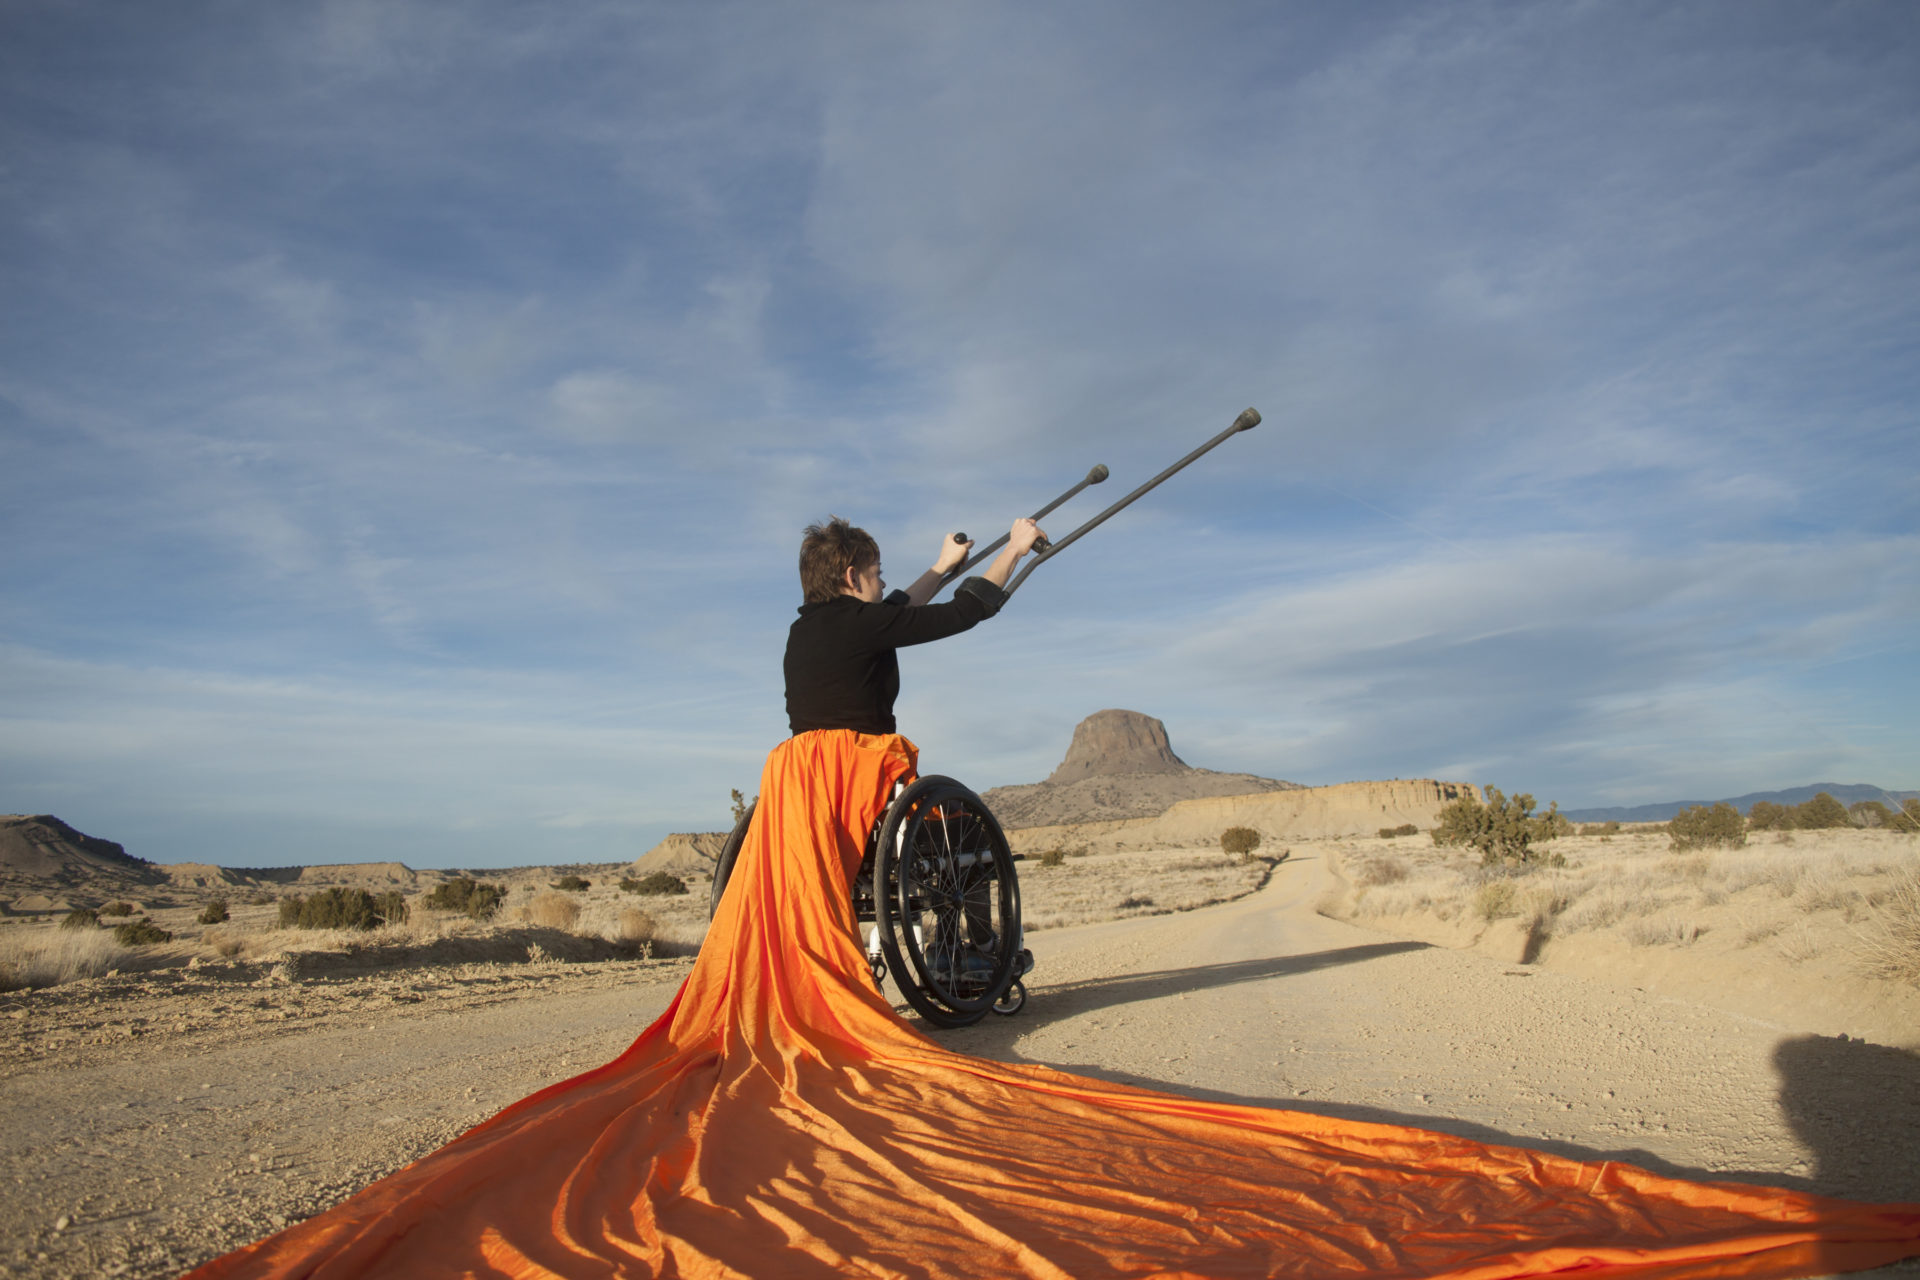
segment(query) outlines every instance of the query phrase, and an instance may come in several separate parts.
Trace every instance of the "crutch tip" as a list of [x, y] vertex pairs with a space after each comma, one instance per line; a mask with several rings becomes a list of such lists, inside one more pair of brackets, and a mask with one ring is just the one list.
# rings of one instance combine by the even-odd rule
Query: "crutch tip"
[[1262, 420], [1260, 413], [1254, 407], [1249, 407], [1236, 418], [1233, 425], [1235, 430], [1242, 431], [1248, 430], [1260, 424]]

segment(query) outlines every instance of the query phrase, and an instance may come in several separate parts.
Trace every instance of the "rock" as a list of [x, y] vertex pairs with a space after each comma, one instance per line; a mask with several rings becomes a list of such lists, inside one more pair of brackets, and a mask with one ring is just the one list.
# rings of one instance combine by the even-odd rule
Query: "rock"
[[656, 871], [681, 875], [711, 875], [729, 833], [672, 833], [634, 862], [633, 871], [640, 876]]
[[1297, 784], [1253, 775], [1192, 768], [1174, 753], [1163, 722], [1133, 710], [1109, 709], [1095, 713], [1077, 725], [1064, 760], [1044, 782], [995, 788], [981, 796], [1005, 828], [1017, 828], [1153, 817], [1180, 802], [1204, 797], [1242, 795], [1293, 789]]
[[1076, 726], [1066, 757], [1046, 781], [1058, 785], [1089, 778], [1141, 774], [1182, 774], [1191, 770], [1173, 751], [1163, 722], [1135, 711], [1111, 709], [1094, 713]]

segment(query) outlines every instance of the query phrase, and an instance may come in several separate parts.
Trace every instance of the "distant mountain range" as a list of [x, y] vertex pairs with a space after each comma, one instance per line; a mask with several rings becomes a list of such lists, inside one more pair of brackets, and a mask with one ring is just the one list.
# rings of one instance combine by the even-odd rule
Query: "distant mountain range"
[[1565, 811], [1565, 817], [1574, 822], [1666, 822], [1687, 808], [1724, 802], [1746, 814], [1754, 803], [1765, 801], [1784, 806], [1794, 806], [1805, 802], [1822, 792], [1829, 793], [1846, 807], [1867, 800], [1878, 800], [1892, 809], [1898, 809], [1904, 799], [1920, 794], [1913, 791], [1892, 791], [1865, 784], [1818, 783], [1790, 789], [1753, 793], [1721, 800], [1686, 800], [1628, 807], [1591, 808]]

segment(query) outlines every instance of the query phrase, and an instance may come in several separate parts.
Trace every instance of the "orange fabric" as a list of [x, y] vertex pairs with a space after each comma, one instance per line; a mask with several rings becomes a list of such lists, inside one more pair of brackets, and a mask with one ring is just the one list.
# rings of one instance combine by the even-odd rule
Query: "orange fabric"
[[1868, 1267], [1920, 1252], [1920, 1205], [1871, 1206], [1752, 1186], [1679, 1182], [1619, 1164], [1590, 1164], [1413, 1129], [1188, 1099], [947, 1052], [896, 1016], [868, 980], [850, 902], [850, 881], [893, 781], [912, 776], [916, 750], [903, 737], [805, 733], [772, 752], [762, 781], [760, 810], [705, 948], [671, 1008], [614, 1062], [541, 1091], [330, 1211], [201, 1268], [194, 1276], [992, 1276], [1446, 1276], [1472, 1280], [1573, 1271], [1651, 1277], [1789, 1277]]

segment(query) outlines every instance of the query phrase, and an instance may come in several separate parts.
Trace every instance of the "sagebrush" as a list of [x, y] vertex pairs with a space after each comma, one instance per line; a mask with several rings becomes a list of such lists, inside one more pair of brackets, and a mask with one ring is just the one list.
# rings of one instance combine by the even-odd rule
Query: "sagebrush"
[[409, 917], [403, 895], [391, 891], [376, 895], [362, 889], [330, 888], [306, 897], [294, 895], [281, 899], [278, 906], [279, 924], [281, 928], [370, 930], [384, 924], [401, 924]]
[[424, 904], [430, 909], [462, 912], [477, 920], [491, 919], [507, 894], [504, 886], [463, 877], [440, 883], [427, 897]]
[[1220, 838], [1222, 851], [1230, 855], [1244, 856], [1250, 854], [1259, 847], [1261, 837], [1258, 831], [1244, 826], [1233, 826], [1223, 831]]
[[663, 871], [654, 871], [637, 878], [628, 877], [622, 880], [620, 887], [627, 892], [643, 895], [677, 895], [689, 893], [688, 887], [683, 879]]
[[1469, 846], [1481, 852], [1482, 865], [1564, 865], [1564, 859], [1558, 855], [1547, 856], [1532, 848], [1535, 841], [1545, 841], [1570, 832], [1569, 824], [1554, 802], [1546, 814], [1534, 816], [1534, 799], [1530, 794], [1504, 795], [1498, 788], [1487, 786], [1485, 804], [1470, 794], [1456, 799], [1441, 810], [1439, 824], [1431, 833], [1434, 844], [1444, 846]]

